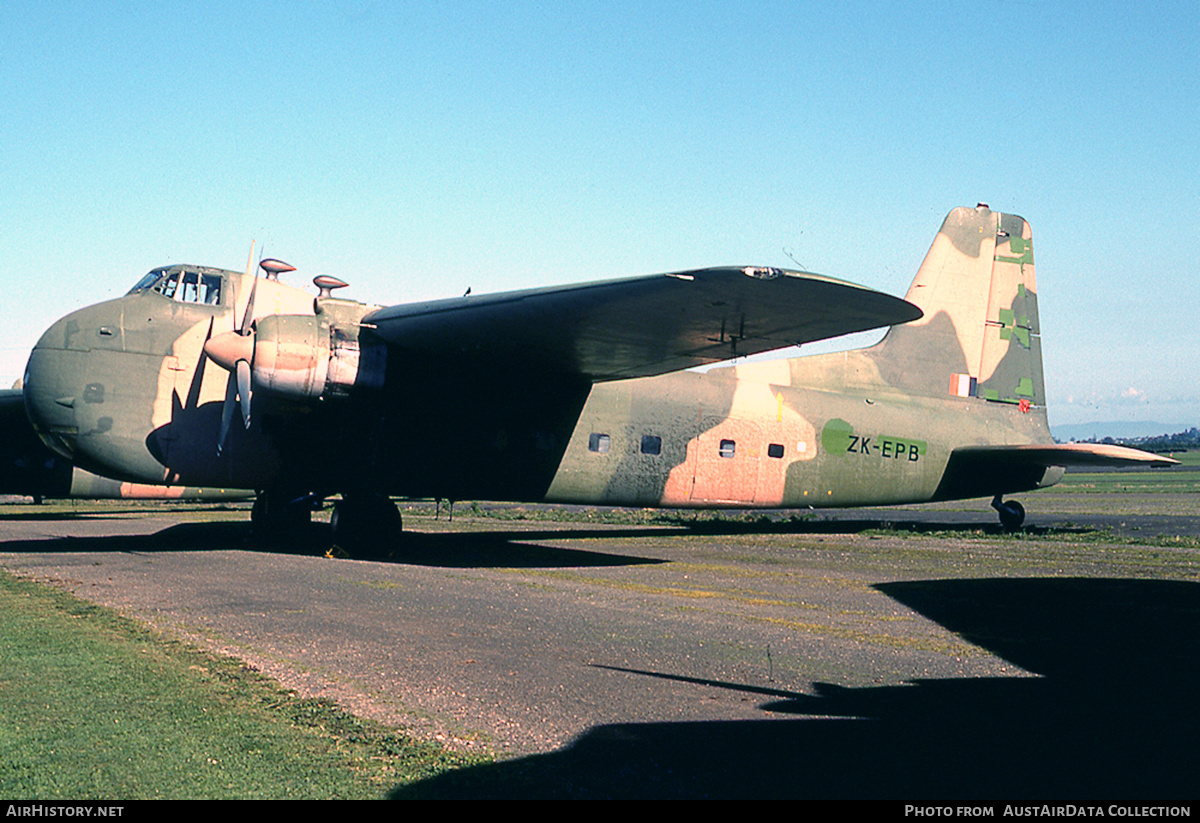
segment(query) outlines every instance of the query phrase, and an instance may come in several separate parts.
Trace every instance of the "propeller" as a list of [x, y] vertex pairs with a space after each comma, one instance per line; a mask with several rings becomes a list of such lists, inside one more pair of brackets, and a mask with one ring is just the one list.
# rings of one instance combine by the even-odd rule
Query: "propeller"
[[[230, 372], [223, 405], [217, 445], [217, 454], [223, 452], [233, 422], [235, 411], [240, 408], [243, 427], [248, 430], [250, 426], [252, 389], [251, 364], [254, 354], [254, 344], [253, 313], [258, 280], [256, 271], [240, 324], [235, 329], [208, 339], [203, 346], [207, 356]], [[268, 279], [277, 279], [281, 272], [294, 271], [295, 267], [275, 259], [265, 259], [258, 264], [267, 274]], [[250, 277], [252, 269], [253, 251], [252, 245], [251, 258], [247, 265], [246, 278]]]

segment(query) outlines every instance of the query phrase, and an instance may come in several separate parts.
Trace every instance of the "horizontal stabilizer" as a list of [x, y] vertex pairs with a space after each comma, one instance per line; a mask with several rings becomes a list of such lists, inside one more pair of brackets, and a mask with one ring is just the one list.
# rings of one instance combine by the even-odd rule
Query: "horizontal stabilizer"
[[1163, 467], [1178, 464], [1173, 459], [1132, 448], [1113, 445], [1112, 444], [1047, 444], [968, 446], [953, 449], [941, 481], [933, 496], [933, 500], [963, 499], [1020, 492], [1055, 484], [1065, 469], [1072, 467]]
[[1161, 467], [1177, 465], [1179, 461], [1153, 453], [1118, 445], [1073, 443], [1067, 444], [994, 446], [963, 447], [954, 449], [954, 454], [970, 458], [988, 458], [1013, 464], [1063, 467]]
[[384, 307], [362, 321], [403, 357], [490, 370], [520, 368], [602, 381], [656, 375], [865, 330], [907, 322], [922, 316], [919, 309], [906, 301], [867, 288], [815, 274], [771, 268], [749, 267], [708, 269]]

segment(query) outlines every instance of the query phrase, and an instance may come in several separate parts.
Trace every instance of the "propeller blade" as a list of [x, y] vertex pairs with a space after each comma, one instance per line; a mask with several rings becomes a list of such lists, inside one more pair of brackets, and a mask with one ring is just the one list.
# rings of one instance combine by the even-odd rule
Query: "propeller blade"
[[252, 241], [245, 274], [247, 278], [251, 276], [254, 268], [254, 249], [257, 241], [252, 239]]
[[225, 447], [236, 409], [240, 407], [243, 426], [248, 430], [250, 426], [251, 402], [251, 368], [249, 359], [253, 357], [254, 343], [252, 324], [254, 306], [258, 280], [257, 269], [253, 266], [254, 256], [253, 240], [245, 276], [250, 277], [253, 270], [253, 282], [240, 323], [234, 331], [211, 337], [211, 331], [204, 344], [205, 355], [230, 371], [227, 383], [221, 418], [217, 447], [218, 455], [222, 453]]
[[248, 430], [250, 426], [251, 404], [251, 368], [249, 362], [243, 359], [236, 362], [236, 372], [237, 390], [240, 401], [243, 426]]
[[[244, 286], [245, 280], [253, 277], [252, 288], [246, 304], [241, 323], [235, 330], [240, 334], [244, 335], [248, 333], [250, 323], [253, 317], [254, 296], [258, 278], [257, 269], [255, 262], [255, 249], [256, 241], [252, 239], [245, 275], [241, 282]], [[259, 259], [263, 250], [259, 249]]]
[[238, 333], [243, 336], [248, 335], [251, 331], [251, 324], [253, 320], [253, 311], [258, 279], [257, 274], [253, 281], [252, 287], [241, 323], [238, 329]]
[[222, 453], [230, 429], [237, 400], [237, 385], [235, 373], [231, 373], [227, 382], [226, 392], [222, 409], [222, 413], [217, 446], [218, 456]]

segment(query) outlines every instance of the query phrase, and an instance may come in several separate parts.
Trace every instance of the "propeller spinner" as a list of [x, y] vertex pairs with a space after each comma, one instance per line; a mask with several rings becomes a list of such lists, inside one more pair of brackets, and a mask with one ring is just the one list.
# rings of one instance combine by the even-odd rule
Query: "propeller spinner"
[[[253, 312], [258, 280], [255, 276], [240, 324], [233, 331], [220, 334], [207, 340], [204, 345], [205, 354], [229, 372], [217, 444], [218, 455], [222, 452], [226, 443], [236, 409], [240, 408], [243, 426], [247, 431], [250, 426], [252, 385], [251, 374], [251, 364], [254, 354]], [[269, 258], [261, 261], [258, 266], [265, 271], [268, 279], [277, 280], [280, 273], [295, 271], [295, 267], [277, 259]]]

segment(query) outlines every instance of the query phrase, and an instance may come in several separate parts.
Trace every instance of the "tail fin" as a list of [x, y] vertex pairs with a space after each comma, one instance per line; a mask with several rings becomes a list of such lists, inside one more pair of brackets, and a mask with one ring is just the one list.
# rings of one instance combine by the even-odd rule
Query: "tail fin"
[[913, 323], [892, 328], [870, 354], [888, 383], [927, 396], [953, 395], [1021, 405], [1023, 410], [1045, 403], [1031, 230], [1022, 217], [993, 212], [982, 204], [974, 209], [956, 208], [947, 216], [905, 298], [922, 309], [925, 317]]

